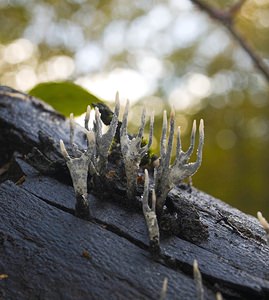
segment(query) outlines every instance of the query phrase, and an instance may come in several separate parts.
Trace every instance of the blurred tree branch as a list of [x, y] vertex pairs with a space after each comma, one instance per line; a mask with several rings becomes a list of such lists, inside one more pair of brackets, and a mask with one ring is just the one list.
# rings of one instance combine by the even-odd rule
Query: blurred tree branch
[[247, 42], [236, 29], [234, 25], [235, 18], [238, 13], [246, 1], [247, 0], [240, 0], [232, 6], [227, 10], [222, 10], [215, 8], [204, 2], [199, 0], [191, 0], [192, 3], [196, 5], [202, 10], [206, 12], [209, 16], [220, 23], [227, 28], [230, 33], [233, 37], [247, 53], [255, 65], [258, 70], [262, 73], [269, 83], [269, 70], [268, 66], [264, 63], [262, 59], [255, 51]]

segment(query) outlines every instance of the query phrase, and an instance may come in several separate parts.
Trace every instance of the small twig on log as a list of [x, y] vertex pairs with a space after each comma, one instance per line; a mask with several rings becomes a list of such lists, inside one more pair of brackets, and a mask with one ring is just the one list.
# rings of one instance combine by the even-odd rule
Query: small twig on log
[[241, 9], [245, 3], [247, 1], [245, 0], [240, 0], [237, 2], [228, 9], [230, 10], [228, 10], [231, 16], [235, 16]]
[[246, 237], [240, 232], [236, 226], [231, 223], [231, 221], [230, 221], [228, 216], [224, 216], [222, 213], [218, 212], [218, 213], [220, 216], [220, 217], [216, 222], [216, 224], [221, 222], [222, 220], [224, 223], [225, 224], [232, 228], [232, 230], [242, 237], [243, 238], [245, 239]]
[[219, 22], [226, 27], [235, 40], [236, 40], [245, 51], [251, 59], [258, 70], [263, 74], [267, 81], [269, 81], [269, 70], [268, 66], [264, 63], [262, 59], [246, 41], [236, 29], [235, 30], [234, 23], [235, 17], [238, 13], [242, 7], [246, 0], [240, 0], [228, 10], [224, 11], [214, 8], [200, 0], [191, 0], [191, 2], [198, 6], [202, 10], [206, 12], [210, 17]]

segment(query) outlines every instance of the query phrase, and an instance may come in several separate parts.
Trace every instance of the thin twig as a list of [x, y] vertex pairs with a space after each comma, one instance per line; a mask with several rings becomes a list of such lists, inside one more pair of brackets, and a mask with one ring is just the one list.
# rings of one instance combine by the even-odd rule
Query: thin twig
[[259, 71], [263, 74], [267, 81], [269, 81], [269, 70], [268, 66], [264, 63], [262, 59], [254, 50], [234, 27], [234, 20], [236, 15], [239, 12], [246, 0], [240, 0], [228, 10], [222, 11], [218, 9], [214, 8], [200, 0], [191, 0], [191, 2], [198, 6], [202, 10], [206, 12], [210, 17], [216, 20], [226, 27], [235, 40], [236, 40], [245, 51], [251, 59], [254, 64]]
[[229, 8], [229, 11], [230, 15], [234, 16], [240, 11], [244, 4], [245, 4], [246, 0], [240, 0], [237, 2]]

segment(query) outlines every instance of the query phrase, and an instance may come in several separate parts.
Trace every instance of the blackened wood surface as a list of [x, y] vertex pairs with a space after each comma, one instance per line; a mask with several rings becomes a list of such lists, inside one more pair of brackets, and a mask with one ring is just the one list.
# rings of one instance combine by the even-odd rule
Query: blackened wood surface
[[[49, 137], [57, 143], [60, 138], [67, 142], [69, 133], [67, 120], [39, 101], [6, 87], [0, 87], [0, 142], [1, 166], [9, 161], [9, 170], [0, 176], [1, 181], [0, 188], [0, 274], [7, 274], [7, 278], [0, 279], [0, 299], [158, 299], [164, 277], [168, 277], [168, 288], [167, 299], [196, 299], [196, 292], [192, 274], [192, 264], [194, 259], [198, 260], [203, 279], [207, 299], [214, 299], [215, 291], [221, 291], [225, 299], [269, 299], [269, 249], [263, 238], [263, 231], [255, 218], [251, 217], [204, 193], [193, 189], [192, 193], [179, 189], [174, 189], [169, 196], [180, 206], [183, 200], [192, 203], [198, 211], [202, 222], [208, 226], [209, 238], [198, 245], [174, 236], [170, 237], [163, 237], [161, 241], [162, 257], [153, 259], [149, 254], [147, 232], [142, 214], [110, 201], [101, 200], [92, 195], [89, 196], [91, 209], [94, 219], [90, 222], [74, 217], [74, 190], [64, 178], [60, 180], [42, 173], [25, 161], [25, 155], [35, 147], [44, 150], [44, 141], [40, 140], [40, 135]], [[62, 160], [59, 150], [57, 146], [45, 151], [52, 161]], [[236, 230], [222, 221], [217, 223], [220, 217], [219, 213], [228, 217]], [[83, 147], [83, 139], [75, 141]], [[63, 177], [68, 176], [62, 166]]]

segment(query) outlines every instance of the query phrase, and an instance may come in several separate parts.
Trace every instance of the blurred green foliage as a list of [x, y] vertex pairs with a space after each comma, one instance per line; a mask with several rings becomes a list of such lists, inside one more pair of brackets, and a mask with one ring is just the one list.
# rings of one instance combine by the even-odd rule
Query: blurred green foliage
[[8, 6], [1, 8], [1, 20], [0, 41], [6, 43], [12, 41], [12, 40], [17, 38], [21, 35], [22, 35], [25, 28], [28, 23], [29, 19], [29, 14], [27, 10], [22, 6], [18, 5], [15, 6]]
[[71, 82], [65, 82], [48, 82], [39, 84], [29, 91], [29, 94], [37, 98], [41, 99], [49, 104], [56, 110], [60, 112], [64, 115], [68, 117], [72, 112], [76, 116], [80, 115], [86, 111], [88, 105], [94, 103], [103, 102], [92, 94], [83, 88]]
[[[140, 0], [135, 1], [121, 0], [100, 1], [94, 0], [71, 0], [65, 1], [35, 0], [1, 0], [0, 5], [0, 83], [27, 91], [40, 82], [70, 80], [82, 85], [95, 93], [92, 87], [97, 77], [103, 76], [109, 82], [109, 75], [119, 68], [135, 71], [146, 83], [130, 113], [130, 129], [135, 130], [138, 124], [142, 105], [146, 105], [149, 112], [155, 109], [156, 119], [154, 146], [157, 150], [163, 109], [169, 110], [172, 104], [177, 110], [177, 124], [182, 127], [183, 143], [187, 149], [193, 119], [204, 118], [206, 138], [203, 165], [193, 179], [195, 186], [219, 198], [248, 213], [255, 214], [257, 210], [261, 210], [265, 216], [269, 216], [269, 164], [267, 156], [269, 145], [269, 96], [268, 83], [254, 66], [249, 58], [223, 26], [211, 20], [205, 13], [200, 11], [187, 0], [160, 0], [156, 1]], [[269, 0], [247, 0], [235, 19], [234, 26], [260, 57], [268, 64], [269, 50]], [[133, 101], [136, 91], [142, 89], [138, 81], [123, 79], [106, 100], [113, 100], [117, 88], [120, 93], [127, 87], [131, 89], [127, 96]], [[213, 6], [225, 10], [236, 2], [236, 0], [203, 0]], [[58, 109], [62, 109], [64, 101], [70, 100], [70, 96], [62, 94], [58, 103], [53, 104]], [[65, 102], [65, 114], [73, 110], [74, 101]], [[81, 96], [82, 106], [78, 111], [84, 111], [87, 99]], [[107, 88], [105, 83], [102, 92], [106, 92]], [[26, 44], [25, 40], [30, 41], [31, 45]]]

